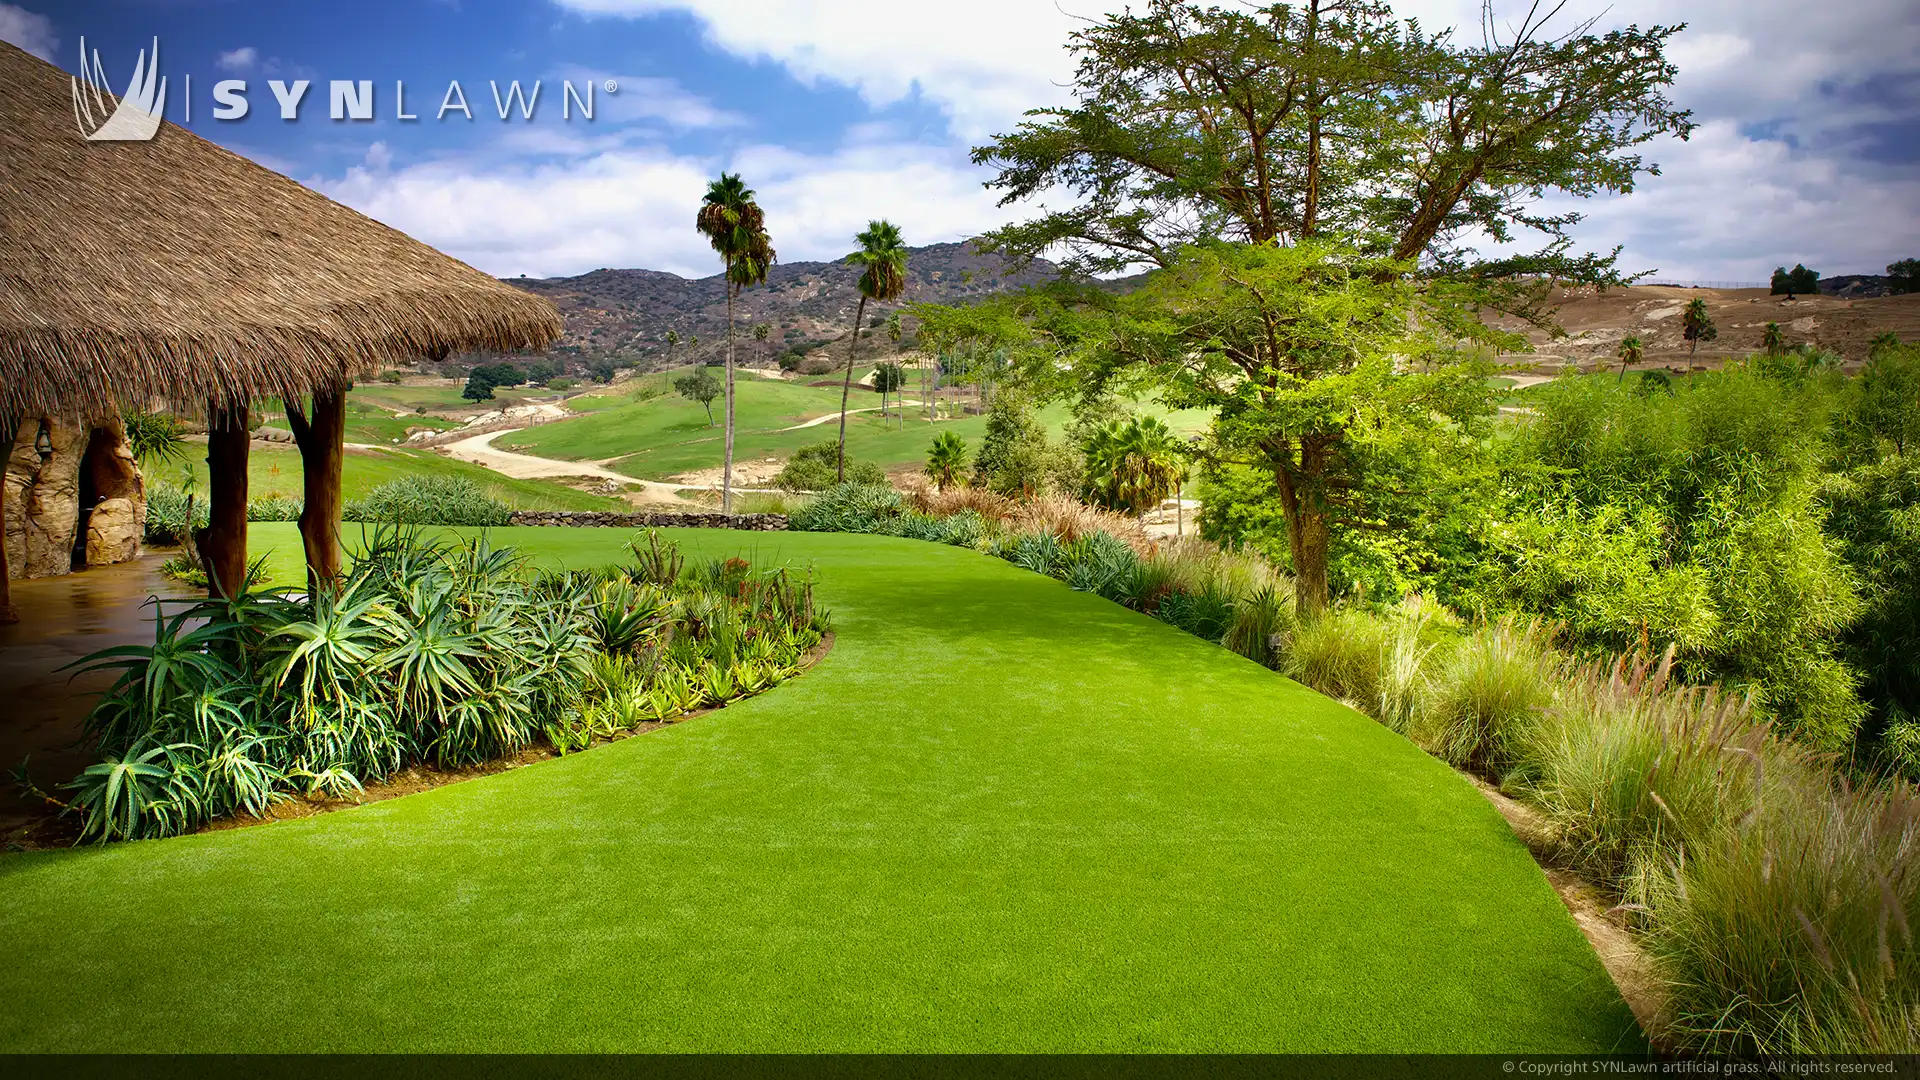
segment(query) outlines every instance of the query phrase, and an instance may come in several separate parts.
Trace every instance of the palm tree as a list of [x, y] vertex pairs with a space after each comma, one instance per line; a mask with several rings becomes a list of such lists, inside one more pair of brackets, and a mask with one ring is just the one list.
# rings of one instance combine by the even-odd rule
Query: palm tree
[[673, 349], [680, 343], [680, 338], [677, 331], [670, 329], [666, 332], [665, 341], [667, 345], [667, 367], [672, 368]]
[[847, 263], [863, 268], [857, 284], [860, 292], [843, 385], [843, 397], [839, 420], [839, 438], [837, 478], [840, 483], [845, 480], [845, 446], [847, 409], [858, 341], [863, 328], [864, 308], [870, 299], [880, 304], [898, 299], [904, 290], [906, 282], [907, 251], [898, 228], [886, 220], [871, 220], [866, 230], [854, 237], [860, 249], [846, 257]]
[[[900, 366], [898, 359], [903, 333], [900, 315], [897, 310], [890, 314], [887, 323], [887, 334], [893, 346], [894, 366], [896, 370], [905, 371]], [[904, 431], [904, 376], [896, 385], [898, 397], [896, 403], [900, 428]]]
[[938, 489], [944, 492], [958, 482], [966, 467], [967, 451], [964, 439], [955, 432], [947, 431], [939, 434], [931, 444], [925, 468], [927, 475], [934, 480]]
[[1618, 347], [1617, 356], [1622, 362], [1621, 374], [1616, 382], [1623, 382], [1625, 373], [1630, 365], [1641, 362], [1643, 355], [1643, 345], [1639, 338], [1631, 336], [1623, 339]]
[[719, 179], [711, 183], [696, 218], [696, 228], [722, 258], [727, 297], [727, 348], [726, 352], [724, 457], [722, 483], [722, 513], [731, 513], [731, 480], [735, 435], [734, 303], [741, 288], [763, 282], [775, 256], [764, 228], [763, 213], [754, 201], [754, 192], [745, 186], [739, 175], [722, 173]]
[[1095, 434], [1088, 447], [1088, 464], [1096, 486], [1095, 499], [1113, 509], [1133, 512], [1141, 516], [1171, 493], [1177, 493], [1187, 471], [1181, 457], [1181, 445], [1168, 428], [1156, 418], [1146, 417], [1113, 423]]
[[1688, 304], [1682, 315], [1683, 337], [1689, 344], [1690, 357], [1694, 354], [1700, 341], [1714, 341], [1717, 337], [1717, 328], [1709, 313], [1704, 299], [1695, 298]]
[[1764, 326], [1762, 343], [1764, 349], [1769, 356], [1778, 356], [1786, 352], [1784, 332], [1778, 322], [1770, 321]]
[[763, 364], [766, 362], [767, 344], [771, 330], [770, 324], [764, 322], [754, 326], [753, 337], [760, 345], [760, 358]]

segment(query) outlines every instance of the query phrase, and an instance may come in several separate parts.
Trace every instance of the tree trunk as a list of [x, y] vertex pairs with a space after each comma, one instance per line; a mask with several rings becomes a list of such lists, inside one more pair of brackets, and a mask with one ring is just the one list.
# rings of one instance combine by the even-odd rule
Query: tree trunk
[[9, 418], [0, 424], [0, 625], [16, 623], [20, 620], [17, 610], [12, 604], [10, 590], [10, 571], [5, 548], [5, 470], [11, 459], [17, 427], [17, 419]]
[[[1329, 600], [1329, 577], [1328, 568], [1330, 537], [1326, 511], [1296, 479], [1290, 460], [1275, 466], [1274, 474], [1287, 524], [1292, 567], [1296, 585], [1296, 613], [1305, 618], [1316, 617], [1327, 608]], [[1308, 474], [1319, 471], [1320, 455], [1303, 443], [1301, 447], [1301, 472]], [[1290, 446], [1284, 453], [1291, 460], [1292, 450]]]
[[293, 402], [286, 403], [287, 418], [302, 457], [304, 504], [299, 523], [307, 564], [310, 595], [339, 587], [343, 561], [339, 539], [342, 507], [342, 472], [346, 410], [345, 389], [315, 390], [310, 421]]
[[845, 482], [845, 460], [846, 422], [850, 391], [851, 379], [856, 357], [857, 345], [864, 316], [864, 308], [867, 298], [863, 292], [858, 305], [852, 338], [850, 342], [847, 368], [843, 382], [843, 396], [839, 420], [839, 437], [837, 471], [837, 482]]
[[208, 453], [210, 526], [195, 532], [195, 543], [213, 595], [230, 600], [240, 595], [247, 571], [247, 522], [249, 433], [247, 407], [244, 402], [225, 406], [216, 403], [209, 408]]
[[725, 386], [724, 423], [725, 427], [722, 499], [722, 514], [731, 514], [731, 482], [734, 454], [735, 430], [734, 383], [734, 303], [736, 287], [732, 284], [729, 263], [725, 277], [727, 292], [727, 342]]

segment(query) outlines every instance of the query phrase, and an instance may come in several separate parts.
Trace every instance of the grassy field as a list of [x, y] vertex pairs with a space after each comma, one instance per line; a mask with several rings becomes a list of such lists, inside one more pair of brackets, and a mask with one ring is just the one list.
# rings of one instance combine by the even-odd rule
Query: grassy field
[[[552, 481], [512, 479], [479, 465], [455, 460], [426, 450], [396, 448], [376, 451], [349, 450], [343, 459], [342, 478], [344, 497], [351, 500], [384, 483], [408, 475], [456, 476], [471, 479], [506, 503], [521, 509], [627, 510], [621, 499], [590, 494]], [[291, 447], [269, 449], [256, 446], [249, 454], [249, 497], [300, 496], [303, 490], [302, 462], [298, 451]], [[201, 493], [207, 490], [206, 466], [199, 448], [194, 448], [192, 459], [184, 466], [162, 467], [156, 479], [179, 486], [189, 470], [195, 474]]]
[[[562, 460], [612, 460], [610, 468], [637, 478], [658, 480], [721, 464], [722, 428], [708, 424], [705, 408], [672, 392], [641, 398], [664, 385], [664, 376], [655, 375], [658, 385], [637, 381], [621, 393], [572, 399], [568, 405], [587, 415], [527, 429], [496, 443], [499, 447]], [[838, 412], [840, 389], [742, 375], [737, 381], [736, 454], [739, 459], [785, 458], [803, 446], [837, 438], [837, 420], [798, 430], [780, 430]], [[985, 416], [928, 422], [911, 408], [904, 429], [870, 411], [848, 417], [848, 451], [857, 458], [890, 467], [923, 461], [935, 434], [952, 430], [976, 446], [986, 430]], [[1202, 411], [1171, 412], [1144, 405], [1140, 411], [1161, 416], [1178, 431], [1200, 431], [1207, 419]], [[1072, 418], [1064, 403], [1045, 408], [1040, 415], [1056, 438]], [[849, 408], [872, 409], [879, 405], [878, 395], [856, 386]], [[721, 406], [715, 401], [716, 420]]]
[[[1641, 1048], [1631, 1017], [1547, 882], [1493, 809], [1466, 781], [1379, 725], [1225, 650], [975, 552], [870, 536], [677, 532], [690, 553], [814, 566], [840, 638], [819, 667], [766, 695], [649, 735], [509, 772], [335, 814], [166, 841], [0, 857], [0, 1050], [437, 1051], [1598, 1051]], [[491, 535], [571, 566], [612, 561], [631, 534], [618, 530], [501, 530]], [[256, 526], [252, 540], [283, 580], [298, 578], [298, 544], [290, 526]]]

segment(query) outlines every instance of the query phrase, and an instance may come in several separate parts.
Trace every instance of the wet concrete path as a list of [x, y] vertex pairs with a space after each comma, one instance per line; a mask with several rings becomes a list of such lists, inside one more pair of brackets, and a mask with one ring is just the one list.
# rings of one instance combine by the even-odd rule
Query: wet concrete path
[[169, 553], [159, 553], [118, 565], [93, 568], [61, 577], [13, 581], [12, 598], [22, 618], [18, 624], [0, 626], [0, 771], [0, 837], [9, 836], [37, 812], [10, 777], [25, 758], [33, 781], [50, 792], [91, 763], [89, 749], [80, 743], [82, 720], [112, 679], [111, 674], [76, 675], [76, 671], [61, 669], [93, 652], [113, 646], [152, 641], [154, 609], [149, 598], [193, 598], [204, 593], [160, 576], [159, 568]]

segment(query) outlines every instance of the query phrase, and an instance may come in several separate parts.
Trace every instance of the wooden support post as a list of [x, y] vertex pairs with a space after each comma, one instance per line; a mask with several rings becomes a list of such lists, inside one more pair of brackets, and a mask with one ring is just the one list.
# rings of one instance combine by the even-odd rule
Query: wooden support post
[[342, 472], [346, 410], [345, 389], [315, 390], [310, 420], [292, 400], [286, 404], [287, 417], [302, 457], [304, 493], [304, 506], [299, 522], [307, 563], [310, 592], [337, 587], [341, 574], [341, 553], [339, 535], [342, 507]]
[[213, 595], [230, 599], [239, 595], [247, 572], [247, 543], [248, 461], [250, 440], [247, 405], [243, 402], [235, 404], [215, 404], [209, 409], [208, 444], [210, 526], [195, 532], [195, 540]]
[[18, 610], [12, 604], [10, 590], [10, 571], [5, 548], [5, 472], [13, 454], [16, 425], [15, 418], [0, 418], [0, 624], [10, 624], [19, 622]]

